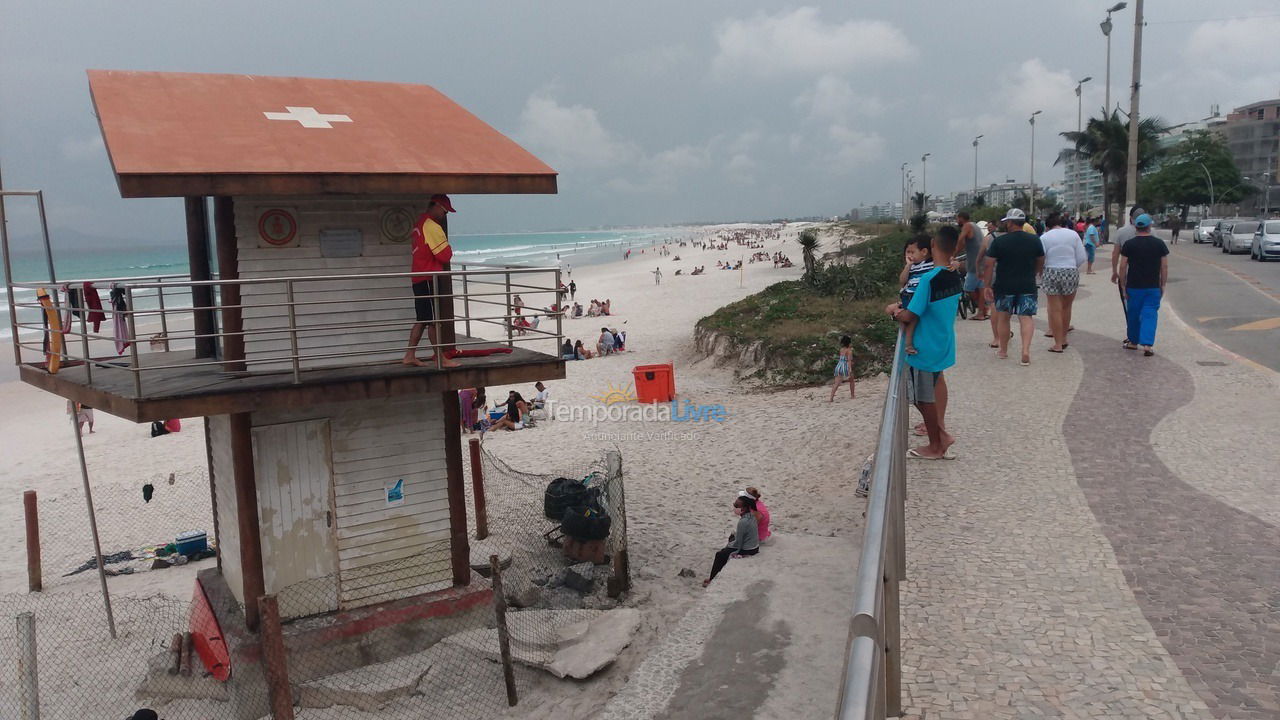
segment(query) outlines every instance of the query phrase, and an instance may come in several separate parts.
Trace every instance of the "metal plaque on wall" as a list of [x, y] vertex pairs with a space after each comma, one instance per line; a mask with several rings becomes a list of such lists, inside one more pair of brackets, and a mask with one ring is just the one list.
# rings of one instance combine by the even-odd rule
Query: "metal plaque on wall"
[[358, 257], [363, 255], [363, 235], [361, 229], [351, 228], [338, 228], [336, 229], [322, 229], [319, 234], [320, 246], [322, 257], [337, 258]]

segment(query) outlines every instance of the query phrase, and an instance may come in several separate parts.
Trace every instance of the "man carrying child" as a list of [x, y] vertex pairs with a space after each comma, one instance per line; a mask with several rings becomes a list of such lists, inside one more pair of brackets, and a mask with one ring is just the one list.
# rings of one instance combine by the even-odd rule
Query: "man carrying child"
[[[905, 248], [905, 262], [899, 278], [902, 289], [900, 293], [900, 302], [889, 306], [885, 310], [891, 314], [908, 306], [922, 276], [935, 268], [931, 253], [931, 238], [926, 234], [918, 234], [909, 240]], [[905, 353], [914, 355], [916, 351], [913, 345], [914, 325], [906, 325], [905, 330]]]
[[[908, 400], [921, 412], [929, 444], [908, 450], [909, 457], [933, 460], [954, 458], [948, 451], [955, 440], [944, 428], [943, 422], [947, 399], [947, 388], [942, 372], [954, 365], [956, 341], [954, 324], [964, 280], [950, 267], [957, 245], [959, 232], [955, 227], [943, 226], [931, 244], [931, 254], [934, 267], [918, 276], [910, 294], [901, 305], [889, 306], [888, 311], [914, 340], [907, 342], [906, 364]], [[921, 244], [918, 238], [913, 242], [918, 249]]]

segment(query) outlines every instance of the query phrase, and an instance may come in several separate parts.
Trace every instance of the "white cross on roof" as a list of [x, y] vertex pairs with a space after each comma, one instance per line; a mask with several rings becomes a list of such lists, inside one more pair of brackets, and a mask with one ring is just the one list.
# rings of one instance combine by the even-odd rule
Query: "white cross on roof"
[[298, 107], [286, 106], [287, 112], [266, 112], [262, 113], [270, 120], [290, 120], [299, 122], [304, 128], [332, 128], [331, 122], [352, 122], [349, 116], [341, 114], [321, 114], [313, 107]]

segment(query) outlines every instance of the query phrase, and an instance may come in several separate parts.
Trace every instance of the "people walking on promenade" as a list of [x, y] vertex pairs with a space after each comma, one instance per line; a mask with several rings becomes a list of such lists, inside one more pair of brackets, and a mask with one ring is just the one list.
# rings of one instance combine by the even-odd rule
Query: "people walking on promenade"
[[1169, 227], [1171, 231], [1171, 240], [1172, 244], [1178, 244], [1179, 240], [1180, 232], [1183, 226], [1183, 222], [1180, 214], [1175, 214], [1169, 218]]
[[1042, 287], [1046, 296], [1050, 334], [1055, 342], [1048, 352], [1061, 353], [1068, 346], [1067, 335], [1071, 328], [1072, 308], [1079, 285], [1079, 269], [1088, 259], [1081, 237], [1075, 231], [1065, 226], [1062, 216], [1054, 213], [1046, 220], [1049, 230], [1040, 237], [1044, 253], [1044, 266], [1042, 274]]
[[1123, 346], [1127, 349], [1142, 349], [1145, 357], [1153, 356], [1159, 310], [1167, 278], [1169, 249], [1163, 241], [1151, 234], [1152, 217], [1144, 213], [1133, 219], [1136, 235], [1119, 248], [1121, 256], [1119, 263], [1120, 289], [1127, 302], [1127, 336]]
[[949, 449], [956, 441], [944, 428], [947, 388], [943, 373], [955, 363], [956, 338], [954, 323], [964, 284], [959, 275], [950, 268], [958, 241], [959, 230], [947, 225], [940, 230], [932, 245], [935, 268], [921, 276], [908, 305], [895, 311], [891, 305], [891, 316], [904, 325], [915, 322], [915, 354], [906, 356], [908, 401], [915, 405], [923, 417], [929, 444], [908, 450], [909, 457], [929, 460], [952, 459]]
[[1005, 360], [1008, 356], [1008, 343], [1011, 336], [1011, 316], [1018, 316], [1021, 345], [1020, 365], [1029, 365], [1031, 340], [1035, 333], [1034, 318], [1038, 310], [1038, 294], [1036, 279], [1044, 267], [1044, 250], [1039, 237], [1022, 229], [1026, 224], [1025, 212], [1017, 208], [1011, 208], [1001, 222], [1008, 231], [990, 243], [986, 252], [984, 272], [985, 293], [988, 301], [995, 302], [997, 357]]
[[1136, 230], [1133, 220], [1139, 215], [1144, 213], [1143, 208], [1135, 206], [1130, 212], [1128, 222], [1115, 233], [1113, 241], [1115, 248], [1112, 255], [1112, 273], [1111, 282], [1119, 285], [1119, 260], [1121, 255], [1120, 251], [1125, 243], [1136, 235]]
[[1101, 232], [1100, 228], [1102, 220], [1100, 217], [1095, 217], [1088, 222], [1084, 231], [1084, 237], [1083, 241], [1087, 257], [1087, 263], [1086, 274], [1094, 274], [1093, 266], [1095, 261], [1096, 247], [1100, 244]]
[[964, 265], [965, 269], [964, 292], [968, 293], [978, 312], [970, 319], [976, 321], [986, 321], [989, 317], [989, 311], [982, 291], [981, 268], [981, 260], [984, 248], [984, 233], [978, 225], [972, 222], [968, 212], [962, 210], [957, 213], [957, 219], [960, 225], [960, 234], [956, 252], [965, 254]]

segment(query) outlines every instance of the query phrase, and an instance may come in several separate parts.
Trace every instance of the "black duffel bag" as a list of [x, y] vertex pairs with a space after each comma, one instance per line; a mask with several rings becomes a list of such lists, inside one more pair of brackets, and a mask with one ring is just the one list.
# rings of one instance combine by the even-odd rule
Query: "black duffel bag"
[[583, 541], [606, 539], [609, 535], [611, 524], [611, 517], [596, 505], [578, 505], [565, 508], [561, 521], [561, 530], [566, 536]]
[[587, 488], [581, 481], [568, 478], [559, 477], [550, 482], [545, 491], [544, 498], [544, 515], [548, 520], [560, 521], [564, 514], [565, 509], [571, 506], [588, 505], [589, 492]]

